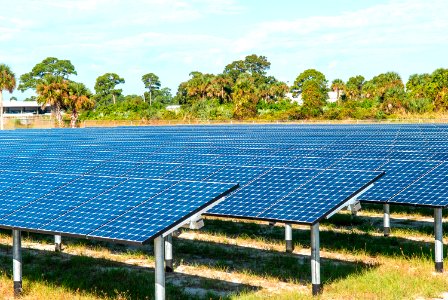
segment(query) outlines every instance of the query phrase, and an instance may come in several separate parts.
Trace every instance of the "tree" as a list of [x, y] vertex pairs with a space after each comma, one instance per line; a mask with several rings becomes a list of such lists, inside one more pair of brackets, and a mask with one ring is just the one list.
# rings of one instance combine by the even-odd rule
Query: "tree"
[[212, 79], [208, 88], [209, 90], [209, 94], [210, 94], [215, 98], [219, 99], [219, 100], [221, 104], [229, 102], [231, 99], [230, 95], [231, 95], [232, 90], [233, 82], [231, 77], [225, 74], [219, 74]]
[[259, 80], [263, 81], [266, 76], [267, 70], [269, 70], [271, 64], [270, 63], [265, 56], [258, 56], [255, 54], [251, 54], [253, 55], [246, 56], [244, 60], [238, 60], [231, 63], [226, 66], [222, 74], [228, 75], [232, 79], [235, 84], [240, 75], [245, 73], [250, 75], [255, 78], [255, 82], [257, 85]]
[[153, 73], [149, 73], [142, 76], [142, 80], [145, 86], [149, 91], [149, 100], [150, 106], [152, 103], [152, 96], [154, 92], [159, 90], [161, 86], [161, 83], [158, 76]]
[[249, 117], [255, 117], [257, 112], [257, 105], [259, 98], [257, 95], [257, 92], [254, 80], [254, 78], [248, 75], [241, 75], [237, 80], [234, 86], [232, 94], [232, 98], [234, 103], [235, 103], [234, 112], [235, 117], [241, 119]]
[[325, 106], [327, 98], [328, 98], [328, 94], [322, 90], [322, 87], [317, 80], [310, 79], [304, 82], [302, 86], [303, 111], [306, 116], [311, 117], [315, 117], [321, 115], [323, 111], [323, 106]]
[[350, 77], [345, 86], [344, 92], [346, 97], [351, 100], [356, 99], [360, 99], [362, 95], [362, 89], [365, 82], [365, 78], [361, 75], [357, 75], [357, 76]]
[[343, 80], [341, 79], [335, 79], [332, 81], [331, 88], [331, 89], [337, 93], [337, 100], [341, 99], [340, 98], [340, 91], [343, 91], [345, 88], [345, 84]]
[[327, 92], [327, 81], [324, 74], [314, 69], [308, 69], [301, 73], [296, 79], [293, 86], [291, 87], [291, 91], [295, 97], [301, 93], [302, 93], [304, 83], [308, 81], [314, 81], [318, 84], [319, 88], [319, 90]]
[[69, 75], [77, 75], [75, 68], [69, 60], [60, 60], [54, 57], [48, 57], [40, 63], [36, 64], [33, 68], [31, 72], [24, 74], [20, 76], [20, 83], [17, 89], [23, 92], [28, 89], [36, 89], [37, 85], [42, 81], [45, 76], [50, 75], [64, 79], [68, 79]]
[[412, 74], [409, 78], [406, 84], [406, 93], [407, 91], [409, 97], [417, 99], [426, 98], [428, 95], [428, 91], [429, 85], [431, 81], [431, 75], [426, 73], [424, 74]]
[[43, 109], [48, 105], [50, 105], [52, 109], [52, 112], [55, 116], [58, 127], [63, 127], [62, 112], [64, 105], [65, 99], [68, 98], [68, 81], [60, 77], [56, 77], [52, 75], [46, 75], [39, 82], [36, 87], [37, 97], [37, 102], [41, 105]]
[[96, 83], [94, 87], [96, 93], [95, 98], [96, 102], [101, 105], [107, 105], [112, 103], [115, 104], [118, 97], [121, 96], [122, 89], [115, 89], [116, 85], [120, 84], [125, 83], [125, 80], [115, 73], [107, 73], [101, 76], [96, 79]]
[[429, 84], [427, 89], [428, 93], [433, 100], [435, 105], [436, 109], [440, 110], [444, 110], [448, 109], [448, 69], [439, 68], [434, 71], [431, 75], [431, 80]]
[[2, 130], [4, 129], [3, 110], [3, 90], [6, 90], [12, 93], [16, 86], [16, 80], [15, 75], [10, 68], [10, 67], [5, 64], [0, 64], [0, 129]]
[[88, 88], [82, 83], [70, 82], [68, 85], [68, 92], [67, 96], [64, 100], [64, 108], [65, 108], [71, 111], [71, 120], [70, 124], [72, 128], [76, 128], [76, 123], [78, 119], [80, 111], [92, 109], [94, 107], [95, 103], [93, 99], [92, 94]]

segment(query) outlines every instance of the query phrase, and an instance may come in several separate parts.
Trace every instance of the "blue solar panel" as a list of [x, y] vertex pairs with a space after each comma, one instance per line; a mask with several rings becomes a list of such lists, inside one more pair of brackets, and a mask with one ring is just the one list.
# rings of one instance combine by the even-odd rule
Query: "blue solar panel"
[[12, 188], [1, 193], [0, 196], [0, 218], [8, 214], [10, 214], [21, 207], [26, 205], [44, 196], [54, 190], [63, 186], [69, 182], [74, 180], [77, 176], [73, 175], [49, 174], [39, 174], [24, 181]]
[[160, 164], [152, 163], [144, 163], [129, 171], [126, 175], [127, 177], [140, 178], [152, 178], [150, 179], [160, 178], [173, 171], [181, 166], [181, 164], [175, 163], [158, 163]]
[[398, 161], [392, 160], [379, 168], [387, 173], [376, 183], [374, 187], [365, 193], [360, 198], [360, 200], [369, 201], [377, 201], [382, 202], [386, 201], [424, 175], [439, 164], [439, 162], [429, 161]]
[[184, 166], [184, 165], [175, 169], [171, 172], [162, 177], [165, 179], [178, 180], [185, 180], [200, 181], [208, 177], [219, 170], [223, 168], [223, 166], [207, 165], [196, 165]]
[[258, 215], [258, 218], [273, 220], [280, 220], [288, 222], [305, 223], [313, 224], [317, 222], [364, 188], [383, 174], [381, 172], [348, 171], [342, 170], [326, 170], [314, 178]]
[[285, 166], [293, 160], [294, 160], [294, 157], [290, 157], [272, 156], [264, 156], [260, 157], [256, 157], [251, 160], [244, 165], [255, 166], [276, 167], [281, 167]]
[[341, 159], [341, 160], [336, 163], [336, 164], [331, 167], [337, 169], [352, 170], [376, 170], [381, 168], [381, 166], [388, 162], [388, 160], [376, 159]]
[[443, 163], [434, 169], [424, 177], [415, 182], [403, 191], [389, 200], [388, 203], [411, 204], [425, 206], [437, 206], [444, 207], [448, 205], [448, 163]]
[[235, 184], [219, 184], [203, 182], [181, 182], [171, 187], [160, 194], [148, 200], [114, 220], [87, 235], [90, 237], [112, 239], [118, 241], [129, 241], [139, 243], [144, 243], [153, 237], [159, 235], [161, 231], [174, 226], [178, 220], [187, 217], [208, 203], [222, 197], [226, 192], [235, 187]]
[[225, 199], [225, 201], [209, 211], [209, 213], [221, 215], [246, 217], [256, 218], [259, 214], [279, 200], [318, 174], [322, 170], [300, 169], [278, 168], [274, 168], [253, 181], [249, 184], [241, 188]]
[[209, 162], [218, 165], [246, 165], [254, 158], [253, 156], [233, 155], [223, 155], [216, 158], [213, 161]]
[[203, 180], [214, 182], [225, 182], [230, 183], [234, 182], [239, 183], [240, 186], [243, 186], [252, 181], [258, 177], [262, 174], [270, 170], [269, 168], [256, 167], [244, 166], [227, 166], [208, 177]]
[[4, 172], [0, 172], [0, 193], [17, 185], [21, 183], [34, 176], [38, 175], [38, 173], [25, 172], [3, 171]]
[[115, 176], [123, 176], [130, 171], [135, 168], [142, 163], [137, 162], [123, 161], [111, 161], [109, 162], [104, 162], [101, 164], [96, 168], [89, 172], [90, 175]]
[[80, 175], [85, 174], [97, 168], [102, 162], [98, 161], [92, 161], [79, 159], [75, 160], [63, 160], [59, 161], [59, 166], [53, 171], [58, 173], [73, 174], [78, 174]]
[[0, 220], [0, 224], [3, 225], [17, 228], [38, 229], [42, 226], [49, 223], [61, 215], [77, 207], [127, 179], [123, 178], [103, 177], [88, 176], [84, 176], [54, 191], [7, 216]]
[[297, 168], [314, 168], [323, 169], [328, 168], [337, 163], [339, 159], [330, 158], [314, 157], [301, 157], [294, 160], [293, 160], [287, 165], [288, 167]]
[[61, 216], [50, 223], [42, 227], [43, 230], [55, 232], [61, 232], [80, 235], [85, 235], [117, 217], [173, 185], [176, 181], [166, 181], [147, 179], [130, 179], [96, 197], [73, 210]]

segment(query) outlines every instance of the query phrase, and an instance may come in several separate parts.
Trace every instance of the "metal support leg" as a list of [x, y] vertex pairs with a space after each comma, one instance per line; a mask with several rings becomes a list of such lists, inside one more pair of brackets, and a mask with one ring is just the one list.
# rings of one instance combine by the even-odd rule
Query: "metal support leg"
[[173, 272], [173, 263], [172, 244], [172, 234], [170, 234], [165, 237], [165, 271], [168, 272]]
[[56, 235], [54, 236], [55, 242], [55, 250], [56, 252], [60, 252], [62, 248], [62, 239], [61, 235]]
[[384, 232], [384, 236], [386, 236], [386, 237], [390, 235], [390, 209], [389, 204], [384, 204], [384, 215], [383, 222]]
[[292, 239], [292, 225], [288, 223], [286, 223], [285, 226], [285, 234], [286, 248], [286, 252], [290, 253], [293, 252], [294, 248], [294, 245]]
[[443, 246], [442, 215], [442, 208], [435, 208], [434, 211], [434, 219], [435, 241], [435, 268], [436, 272], [443, 272]]
[[21, 232], [18, 230], [13, 230], [13, 272], [14, 290], [14, 294], [15, 296], [19, 296], [22, 292], [22, 266], [21, 243]]
[[165, 280], [164, 257], [164, 239], [162, 236], [158, 236], [154, 241], [155, 264], [155, 300], [165, 300]]
[[322, 291], [321, 283], [320, 278], [320, 253], [319, 230], [319, 222], [311, 226], [311, 263], [312, 285], [312, 292], [313, 296], [319, 295]]

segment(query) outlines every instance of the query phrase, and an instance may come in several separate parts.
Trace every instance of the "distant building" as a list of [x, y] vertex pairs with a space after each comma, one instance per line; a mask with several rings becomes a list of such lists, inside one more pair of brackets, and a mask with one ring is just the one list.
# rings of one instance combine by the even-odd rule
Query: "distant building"
[[[295, 97], [294, 97], [292, 93], [287, 93], [286, 96], [289, 99], [294, 102], [296, 102], [300, 105], [304, 104], [302, 99], [301, 94], [300, 94]], [[337, 92], [333, 91], [329, 91], [331, 92], [328, 92], [328, 97], [327, 102], [335, 102], [338, 100], [337, 97]], [[341, 92], [340, 90], [340, 95], [338, 96], [341, 96]]]
[[3, 101], [3, 109], [5, 116], [27, 116], [36, 115], [47, 114], [51, 113], [51, 109], [49, 105], [47, 105], [44, 110], [36, 101]]
[[169, 105], [164, 108], [169, 111], [173, 111], [176, 112], [180, 110], [181, 106], [179, 105]]

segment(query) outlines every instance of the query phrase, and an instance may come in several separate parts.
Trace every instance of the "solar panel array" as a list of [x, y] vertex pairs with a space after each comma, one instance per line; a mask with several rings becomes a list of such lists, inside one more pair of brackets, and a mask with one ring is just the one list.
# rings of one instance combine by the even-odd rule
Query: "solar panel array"
[[[138, 243], [144, 239], [136, 235], [145, 227], [135, 220], [143, 211], [162, 209], [162, 212], [183, 210], [175, 205], [162, 208], [165, 203], [163, 194], [152, 195], [151, 190], [170, 183], [175, 191], [184, 196], [186, 191], [174, 189], [180, 182], [192, 181], [188, 187], [195, 191], [199, 188], [209, 189], [197, 184], [239, 183], [240, 187], [209, 212], [210, 214], [310, 224], [317, 222], [374, 181], [375, 186], [361, 196], [361, 200], [370, 202], [410, 204], [437, 207], [447, 206], [443, 185], [448, 155], [448, 125], [420, 124], [416, 125], [281, 125], [181, 126], [101, 128], [4, 131], [0, 133], [0, 177], [0, 198], [7, 203], [20, 199], [11, 211], [6, 211], [0, 219], [0, 226], [5, 226], [52, 232], [62, 231], [75, 235], [89, 234], [98, 238], [124, 240], [132, 237]], [[56, 188], [49, 185], [48, 190], [35, 188], [52, 181], [51, 174], [56, 174], [68, 188], [55, 196], [50, 193]], [[89, 201], [78, 195], [84, 185], [80, 180], [78, 188], [70, 185], [82, 178], [92, 190], [86, 191]], [[104, 214], [92, 215], [94, 209], [106, 210], [109, 223], [96, 227]], [[67, 198], [72, 192], [77, 194], [72, 203], [54, 204]], [[152, 188], [138, 188], [143, 181]], [[29, 188], [20, 182], [36, 182]], [[13, 192], [17, 186], [23, 186], [24, 191]], [[125, 234], [117, 234], [117, 228], [124, 228]], [[103, 204], [110, 200], [113, 210]], [[33, 217], [44, 210], [38, 221]], [[219, 192], [207, 194], [213, 198]], [[229, 188], [234, 185], [216, 185]], [[159, 202], [153, 205], [149, 198]], [[66, 207], [66, 213], [57, 216]], [[188, 194], [191, 199], [198, 195]], [[431, 185], [437, 188], [426, 188]]]

